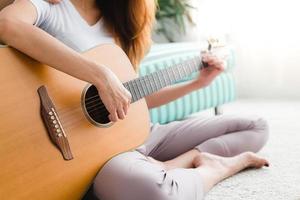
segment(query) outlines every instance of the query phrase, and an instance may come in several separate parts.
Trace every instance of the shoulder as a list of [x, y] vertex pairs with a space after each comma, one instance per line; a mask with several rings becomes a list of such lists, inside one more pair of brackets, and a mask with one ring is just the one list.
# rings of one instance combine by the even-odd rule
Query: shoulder
[[64, 16], [68, 14], [68, 5], [69, 7], [67, 0], [62, 0], [60, 3], [56, 4], [49, 3], [47, 0], [25, 0], [31, 2], [36, 9], [37, 15], [37, 19], [35, 25], [47, 30], [48, 29], [55, 24], [59, 24], [57, 20], [59, 19], [60, 21], [64, 20]]

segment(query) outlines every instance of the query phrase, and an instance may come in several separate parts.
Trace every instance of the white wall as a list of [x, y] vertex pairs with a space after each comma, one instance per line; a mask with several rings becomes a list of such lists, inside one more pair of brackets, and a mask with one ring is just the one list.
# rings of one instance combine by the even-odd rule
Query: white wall
[[198, 27], [199, 38], [209, 35], [227, 34], [232, 44], [236, 47], [237, 57], [237, 67], [234, 73], [236, 78], [239, 97], [246, 98], [275, 98], [300, 99], [300, 0], [193, 0], [198, 9], [195, 13], [195, 17]]

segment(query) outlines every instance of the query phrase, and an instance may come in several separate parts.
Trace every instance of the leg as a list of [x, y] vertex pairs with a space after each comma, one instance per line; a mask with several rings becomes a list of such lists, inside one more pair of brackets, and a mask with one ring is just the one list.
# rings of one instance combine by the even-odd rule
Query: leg
[[[268, 132], [269, 134], [268, 126], [265, 120], [261, 118], [257, 117], [241, 118], [234, 118], [229, 119], [227, 126], [223, 128], [231, 129], [228, 127], [237, 127], [235, 132], [230, 131], [226, 134], [210, 139], [200, 144], [195, 148], [200, 151], [207, 152], [218, 155], [223, 156], [228, 156], [226, 157], [234, 156], [247, 151], [258, 152], [265, 144], [268, 138]], [[224, 124], [220, 124], [220, 126], [224, 126]], [[242, 129], [238, 126], [243, 127]]]
[[203, 190], [204, 187], [199, 172], [195, 169], [175, 169], [167, 171], [160, 166], [152, 163], [148, 161], [147, 157], [136, 151], [121, 154], [108, 161], [98, 174], [94, 181], [93, 188], [95, 195], [102, 200], [186, 200], [184, 199], [193, 200], [198, 200], [202, 199], [204, 195]]
[[200, 152], [198, 150], [194, 149], [192, 150], [191, 150], [182, 154], [175, 158], [174, 159], [162, 162], [154, 159], [152, 157], [148, 157], [148, 160], [153, 163], [157, 164], [161, 166], [166, 170], [170, 170], [178, 168], [194, 168], [195, 166], [194, 161], [195, 163], [195, 160], [199, 155]]
[[[136, 151], [121, 154], [115, 157], [106, 164], [98, 174], [94, 182], [93, 189], [96, 197], [102, 200], [149, 200], [181, 200], [185, 199], [194, 200], [199, 200], [203, 198], [204, 194], [220, 181], [234, 174], [247, 167], [261, 167], [268, 164], [267, 161], [258, 157], [252, 153], [246, 153], [230, 158], [222, 157], [206, 153], [202, 153], [194, 149], [174, 159], [174, 163], [180, 164], [185, 163], [186, 167], [190, 167], [190, 162], [197, 169], [184, 169], [179, 166], [166, 170], [163, 165], [150, 162], [147, 157]], [[193, 160], [189, 159], [193, 156]]]
[[191, 150], [173, 159], [168, 161], [162, 162], [152, 159], [150, 161], [161, 166], [166, 170], [170, 170], [180, 168], [195, 168], [199, 172], [200, 176], [203, 181], [204, 189], [204, 193], [206, 193], [216, 184], [224, 179], [229, 177], [237, 173], [246, 168], [252, 167], [259, 168], [265, 166], [270, 166], [267, 160], [262, 158], [251, 152], [245, 152], [233, 157], [223, 157], [207, 153], [200, 152], [196, 150]]
[[256, 152], [264, 146], [268, 137], [268, 126], [266, 121], [262, 118], [254, 116], [247, 116], [225, 115], [226, 114], [215, 116], [202, 118], [198, 117], [189, 118], [185, 120], [173, 122], [165, 125], [156, 125], [152, 130], [150, 138], [145, 144], [146, 148], [142, 148], [141, 152], [158, 160], [163, 161], [170, 160], [196, 147], [198, 150], [223, 156], [233, 156], [248, 151]]

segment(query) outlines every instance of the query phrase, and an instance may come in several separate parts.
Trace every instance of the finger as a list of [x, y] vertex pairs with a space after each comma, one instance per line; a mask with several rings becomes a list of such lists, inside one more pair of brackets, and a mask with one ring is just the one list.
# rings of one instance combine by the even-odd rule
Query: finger
[[115, 112], [113, 112], [109, 115], [109, 119], [113, 122], [117, 122], [118, 118], [116, 110]]
[[206, 62], [209, 58], [209, 55], [208, 54], [204, 54], [202, 57], [202, 61]]
[[211, 62], [219, 60], [218, 59], [216, 56], [212, 55], [211, 55], [207, 57], [207, 62]]
[[224, 71], [224, 62], [220, 61], [219, 61], [216, 66], [217, 69], [222, 71], [223, 69]]
[[220, 60], [216, 58], [213, 58], [209, 60], [208, 63], [210, 65], [215, 67], [221, 64], [221, 61]]
[[217, 67], [218, 64], [219, 66], [219, 61], [215, 60], [211, 60], [209, 63], [209, 65], [213, 67]]
[[118, 118], [122, 120], [125, 119], [125, 114], [122, 107], [121, 107], [117, 110]]
[[207, 66], [212, 65], [214, 61], [212, 58], [207, 57], [207, 58], [202, 61], [207, 64], [205, 65]]
[[124, 114], [127, 115], [129, 106], [130, 103], [126, 104], [123, 105]]
[[220, 60], [215, 60], [211, 62], [211, 65], [215, 68], [216, 68], [220, 70], [223, 68], [224, 62]]
[[126, 97], [129, 102], [129, 105], [132, 99], [132, 96], [130, 92], [127, 90], [126, 91]]

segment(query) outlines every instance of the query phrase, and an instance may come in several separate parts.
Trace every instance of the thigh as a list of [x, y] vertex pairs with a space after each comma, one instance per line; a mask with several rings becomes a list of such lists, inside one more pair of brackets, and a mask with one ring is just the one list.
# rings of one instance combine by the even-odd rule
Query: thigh
[[165, 161], [174, 158], [187, 151], [192, 149], [198, 145], [212, 138], [218, 137], [225, 134], [243, 130], [247, 130], [254, 127], [254, 122], [257, 116], [249, 116], [229, 115], [223, 114], [225, 115], [211, 116], [196, 116], [180, 121], [172, 122], [168, 124], [164, 125], [160, 125], [156, 127], [152, 130], [152, 135], [153, 139], [150, 138], [145, 144], [145, 146], [149, 145], [151, 150], [149, 153], [149, 155], [161, 161]]
[[149, 200], [183, 200], [187, 199], [192, 200], [201, 200], [204, 194], [200, 175], [195, 169], [181, 169], [166, 171], [160, 166], [152, 163], [142, 154], [136, 151], [129, 152], [118, 155], [108, 162], [105, 165], [98, 174], [95, 179], [93, 186], [93, 191], [98, 198], [102, 200]]

